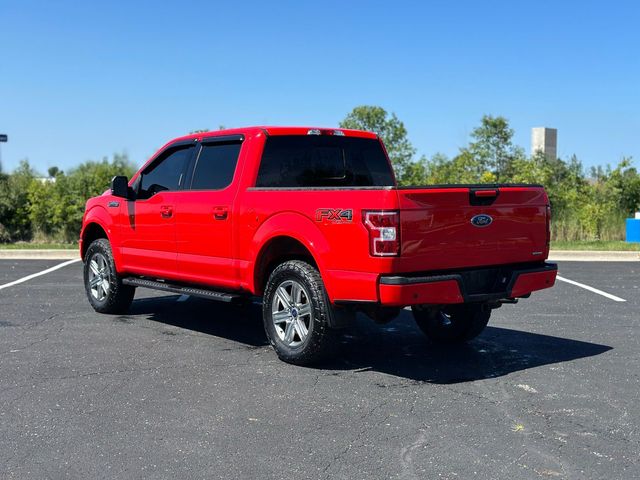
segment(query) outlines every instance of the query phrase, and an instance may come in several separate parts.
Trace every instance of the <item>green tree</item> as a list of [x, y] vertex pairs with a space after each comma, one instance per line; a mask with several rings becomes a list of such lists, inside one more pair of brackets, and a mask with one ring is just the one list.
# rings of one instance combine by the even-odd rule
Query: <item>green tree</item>
[[54, 217], [65, 240], [74, 241], [78, 239], [86, 202], [90, 198], [101, 194], [108, 189], [112, 178], [117, 175], [125, 175], [130, 178], [135, 172], [135, 168], [130, 162], [126, 154], [115, 154], [110, 163], [106, 157], [100, 162], [88, 161], [69, 171], [68, 175], [56, 177], [56, 197], [58, 201], [58, 207], [54, 212]]
[[9, 175], [0, 175], [0, 226], [0, 241], [8, 241], [29, 240], [32, 234], [31, 223], [29, 217], [28, 190], [30, 183], [35, 179], [35, 173], [26, 159], [20, 161], [19, 166]]
[[511, 163], [516, 160], [524, 158], [524, 153], [523, 149], [514, 145], [512, 141], [514, 130], [510, 127], [507, 119], [500, 116], [494, 117], [490, 115], [484, 115], [481, 120], [481, 125], [473, 130], [471, 134], [472, 140], [467, 149], [477, 162], [480, 177], [486, 172], [492, 172], [498, 181], [502, 181], [505, 176], [508, 176]]
[[453, 184], [476, 183], [480, 182], [479, 172], [476, 161], [468, 151], [463, 151], [451, 160], [443, 154], [435, 154], [430, 161], [427, 162], [427, 184]]
[[27, 194], [28, 200], [28, 214], [32, 227], [33, 235], [33, 239], [46, 241], [54, 239], [57, 228], [53, 213], [58, 199], [55, 182], [46, 181], [44, 182], [35, 179], [29, 183]]
[[0, 243], [6, 243], [11, 241], [11, 234], [6, 225], [11, 214], [11, 205], [8, 200], [9, 180], [9, 175], [0, 172]]
[[378, 134], [383, 141], [390, 159], [393, 165], [397, 180], [400, 184], [405, 185], [413, 183], [424, 183], [424, 162], [413, 163], [413, 158], [416, 152], [408, 138], [406, 129], [403, 122], [398, 119], [394, 112], [390, 116], [386, 110], [378, 106], [365, 106], [355, 107], [339, 124], [341, 128], [372, 131]]
[[71, 170], [66, 174], [58, 172], [55, 178], [55, 182], [33, 182], [30, 186], [28, 193], [29, 217], [33, 226], [33, 230], [38, 239], [51, 239], [68, 242], [77, 241], [81, 226], [86, 201], [91, 197], [99, 195], [109, 188], [110, 180], [116, 175], [124, 175], [131, 176], [135, 171], [135, 167], [130, 163], [126, 154], [115, 154], [110, 162], [106, 157], [100, 162], [88, 161]]
[[512, 143], [513, 131], [504, 117], [494, 117], [486, 115], [481, 118], [481, 124], [472, 131], [470, 144], [460, 149], [459, 153], [453, 159], [449, 159], [441, 154], [436, 154], [431, 160], [426, 162], [427, 183], [492, 183], [508, 181], [517, 171], [513, 168], [514, 162], [523, 162], [526, 158], [523, 149]]
[[640, 210], [640, 176], [637, 171], [632, 165], [632, 157], [624, 157], [613, 171], [612, 170], [607, 180], [611, 188], [615, 189], [617, 193], [616, 198], [616, 203], [620, 210], [626, 215], [630, 215]]

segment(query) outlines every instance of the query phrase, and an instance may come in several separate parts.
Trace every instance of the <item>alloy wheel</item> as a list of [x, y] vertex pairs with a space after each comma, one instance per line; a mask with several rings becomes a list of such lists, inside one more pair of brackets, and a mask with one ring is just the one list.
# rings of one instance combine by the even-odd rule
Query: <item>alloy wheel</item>
[[290, 347], [296, 347], [304, 343], [309, 333], [313, 319], [313, 310], [310, 300], [310, 296], [304, 286], [295, 280], [286, 280], [278, 286], [272, 301], [272, 318], [276, 333], [281, 341]]

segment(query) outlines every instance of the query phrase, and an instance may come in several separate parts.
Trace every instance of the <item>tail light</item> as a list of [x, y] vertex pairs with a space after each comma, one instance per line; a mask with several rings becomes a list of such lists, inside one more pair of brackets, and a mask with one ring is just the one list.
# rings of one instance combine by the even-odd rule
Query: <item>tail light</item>
[[551, 233], [550, 229], [551, 215], [551, 209], [550, 205], [546, 205], [546, 245], [548, 249], [550, 246], [550, 241]]
[[363, 211], [363, 222], [369, 233], [369, 238], [370, 254], [373, 256], [397, 256], [400, 252], [400, 236], [399, 225], [400, 216], [398, 211]]

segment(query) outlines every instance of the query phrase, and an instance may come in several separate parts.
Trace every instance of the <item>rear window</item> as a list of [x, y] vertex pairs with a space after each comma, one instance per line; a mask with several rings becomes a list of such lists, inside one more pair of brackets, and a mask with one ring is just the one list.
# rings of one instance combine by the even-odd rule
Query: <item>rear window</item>
[[272, 136], [267, 139], [256, 183], [256, 187], [350, 187], [393, 186], [394, 182], [390, 165], [379, 141], [375, 139], [321, 135]]

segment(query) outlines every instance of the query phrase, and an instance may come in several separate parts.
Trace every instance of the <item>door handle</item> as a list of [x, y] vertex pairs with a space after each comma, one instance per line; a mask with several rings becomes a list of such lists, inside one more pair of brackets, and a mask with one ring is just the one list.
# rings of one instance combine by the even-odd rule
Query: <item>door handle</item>
[[161, 216], [164, 218], [171, 218], [173, 214], [173, 207], [171, 206], [161, 206], [160, 208]]
[[228, 207], [215, 207], [214, 210], [214, 219], [217, 220], [226, 220], [228, 216]]

